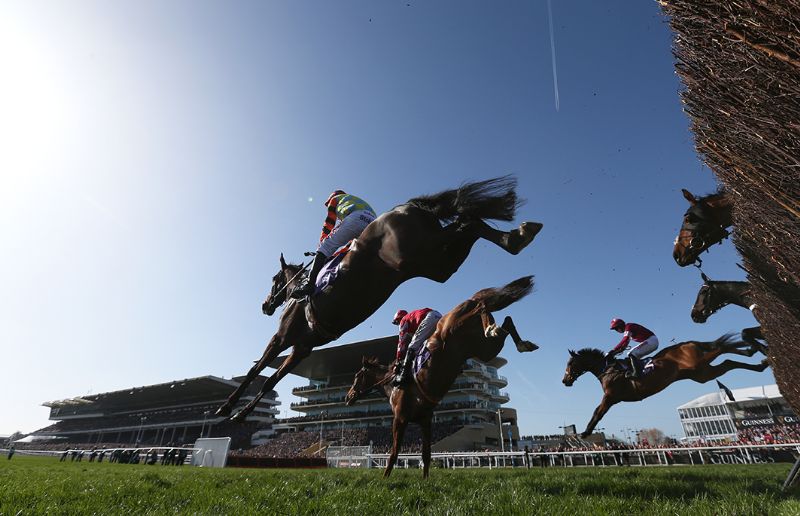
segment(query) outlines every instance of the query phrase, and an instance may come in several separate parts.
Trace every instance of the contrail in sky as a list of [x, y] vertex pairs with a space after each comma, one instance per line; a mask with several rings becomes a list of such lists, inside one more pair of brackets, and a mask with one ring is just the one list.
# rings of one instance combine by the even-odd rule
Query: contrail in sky
[[547, 0], [549, 23], [551, 50], [552, 65], [554, 89], [555, 101], [555, 107], [558, 112], [560, 105], [559, 99], [559, 95], [556, 60], [554, 37], [553, 22], [551, 0]]

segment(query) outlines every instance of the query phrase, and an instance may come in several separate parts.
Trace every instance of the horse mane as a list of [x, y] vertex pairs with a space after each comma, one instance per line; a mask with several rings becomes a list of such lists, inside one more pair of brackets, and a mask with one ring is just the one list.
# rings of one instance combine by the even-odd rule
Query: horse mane
[[589, 348], [587, 347], [574, 352], [570, 350], [571, 355], [577, 358], [593, 360], [605, 360], [605, 354], [602, 350], [595, 348]]
[[415, 207], [431, 213], [444, 223], [450, 223], [460, 216], [483, 219], [510, 221], [514, 220], [517, 208], [524, 202], [516, 196], [517, 179], [513, 176], [508, 175], [481, 181], [464, 183], [459, 188], [413, 198], [404, 204]]

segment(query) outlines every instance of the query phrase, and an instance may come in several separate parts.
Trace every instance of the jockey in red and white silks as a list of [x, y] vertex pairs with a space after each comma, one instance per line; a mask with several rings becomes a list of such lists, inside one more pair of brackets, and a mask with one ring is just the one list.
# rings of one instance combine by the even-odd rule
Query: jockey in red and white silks
[[621, 340], [609, 353], [608, 356], [614, 356], [621, 352], [627, 347], [631, 340], [637, 343], [626, 355], [630, 359], [632, 371], [631, 376], [636, 377], [640, 375], [639, 364], [635, 359], [640, 360], [657, 349], [659, 344], [658, 339], [652, 331], [641, 325], [634, 323], [625, 323], [623, 319], [613, 318], [610, 329], [624, 334]]

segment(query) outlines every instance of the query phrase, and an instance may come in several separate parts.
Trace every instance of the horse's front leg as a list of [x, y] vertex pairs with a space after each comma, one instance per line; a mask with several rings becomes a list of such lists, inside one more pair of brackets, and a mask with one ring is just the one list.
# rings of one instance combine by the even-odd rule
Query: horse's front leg
[[615, 403], [610, 401], [608, 397], [604, 396], [601, 402], [595, 410], [593, 414], [592, 418], [584, 431], [580, 435], [581, 438], [587, 438], [592, 432], [598, 423], [604, 416], [610, 408]]
[[517, 330], [510, 316], [506, 316], [501, 326], [505, 330], [509, 333], [519, 352], [529, 352], [537, 350], [539, 346], [529, 341], [522, 339]]
[[423, 471], [423, 478], [428, 478], [431, 461], [431, 418], [429, 417], [426, 419], [421, 421], [420, 424], [422, 436], [422, 449]]
[[251, 413], [263, 396], [268, 392], [287, 374], [306, 357], [311, 353], [311, 348], [304, 348], [295, 347], [291, 353], [286, 358], [278, 369], [265, 382], [258, 394], [243, 408], [238, 413], [231, 417], [231, 421], [239, 422], [244, 421], [248, 414]]
[[392, 430], [393, 436], [393, 444], [391, 453], [387, 463], [387, 465], [383, 475], [384, 478], [388, 478], [397, 460], [400, 448], [402, 445], [404, 433], [408, 422], [395, 415], [393, 422], [393, 426]]
[[284, 345], [283, 340], [279, 335], [273, 336], [260, 359], [256, 361], [240, 384], [223, 405], [219, 407], [215, 413], [218, 416], [227, 416], [231, 414], [233, 408], [254, 379], [255, 379], [262, 370], [284, 350], [288, 347]]

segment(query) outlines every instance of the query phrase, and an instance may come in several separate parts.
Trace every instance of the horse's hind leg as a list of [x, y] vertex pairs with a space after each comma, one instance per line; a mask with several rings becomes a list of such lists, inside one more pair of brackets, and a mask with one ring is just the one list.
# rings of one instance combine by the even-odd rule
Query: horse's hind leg
[[215, 413], [218, 416], [227, 416], [231, 414], [233, 408], [250, 384], [267, 365], [278, 356], [280, 352], [287, 348], [283, 346], [283, 339], [277, 335], [274, 335], [261, 357], [252, 367], [236, 389], [229, 397], [223, 405], [219, 407]]
[[741, 330], [741, 336], [743, 340], [751, 345], [759, 352], [767, 356], [768, 347], [765, 344], [759, 341], [766, 341], [760, 326], [747, 328]]
[[534, 351], [539, 348], [539, 346], [529, 341], [523, 340], [519, 334], [510, 316], [506, 316], [501, 326], [505, 330], [509, 333], [519, 352], [527, 352]]
[[699, 383], [704, 383], [717, 378], [734, 369], [743, 369], [760, 372], [764, 371], [769, 365], [765, 362], [758, 364], [749, 364], [730, 360], [726, 360], [720, 364], [715, 366], [708, 366], [704, 368], [698, 368], [689, 378]]
[[516, 229], [508, 232], [504, 232], [493, 228], [481, 220], [474, 222], [476, 231], [478, 236], [494, 243], [511, 254], [515, 255], [531, 243], [543, 226], [541, 223], [533, 222], [524, 222]]

